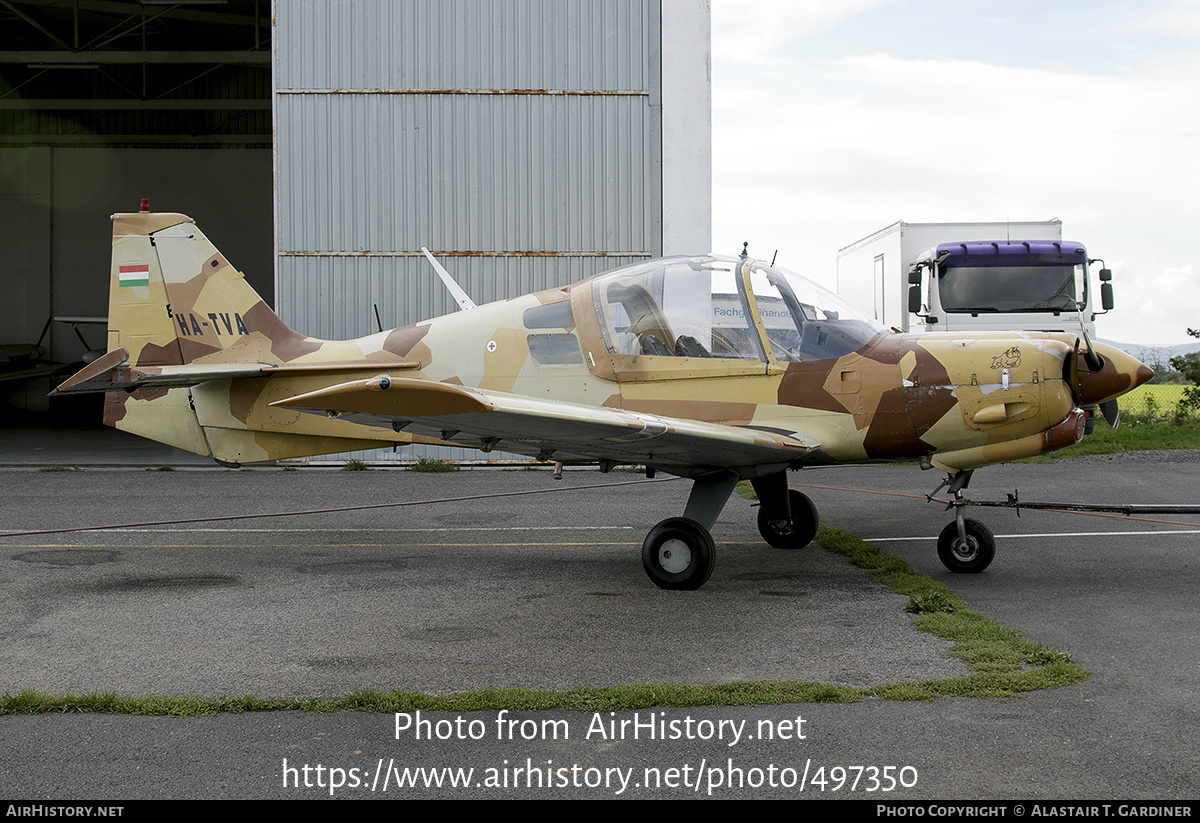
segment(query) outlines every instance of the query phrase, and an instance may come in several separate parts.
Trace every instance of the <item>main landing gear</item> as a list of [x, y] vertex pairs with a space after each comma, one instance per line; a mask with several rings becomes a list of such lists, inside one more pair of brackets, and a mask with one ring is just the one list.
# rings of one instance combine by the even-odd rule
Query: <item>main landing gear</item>
[[[715, 566], [715, 545], [709, 532], [739, 480], [739, 476], [733, 471], [716, 471], [696, 478], [683, 517], [670, 518], [659, 523], [647, 535], [642, 548], [643, 567], [652, 582], [663, 589], [692, 590], [700, 588], [709, 578]], [[761, 503], [758, 518], [759, 530], [766, 542], [776, 548], [799, 549], [810, 543], [816, 534], [818, 519], [816, 508], [810, 499], [799, 492], [787, 488], [786, 471], [750, 480]]]
[[700, 588], [709, 578], [715, 566], [715, 545], [707, 528], [687, 517], [676, 517], [662, 521], [651, 530], [644, 541], [642, 551], [643, 566], [650, 578], [659, 588], [677, 590], [692, 590]]
[[978, 573], [984, 571], [993, 561], [995, 554], [995, 537], [988, 527], [977, 520], [966, 518], [962, 490], [968, 486], [972, 470], [966, 470], [950, 476], [933, 493], [948, 485], [955, 499], [950, 505], [955, 508], [955, 521], [944, 528], [938, 537], [938, 554], [942, 564], [953, 573]]
[[785, 472], [754, 479], [751, 482], [759, 499], [758, 526], [761, 535], [768, 544], [776, 548], [793, 550], [805, 547], [814, 539], [819, 525], [818, 513], [811, 499], [798, 491], [788, 489]]

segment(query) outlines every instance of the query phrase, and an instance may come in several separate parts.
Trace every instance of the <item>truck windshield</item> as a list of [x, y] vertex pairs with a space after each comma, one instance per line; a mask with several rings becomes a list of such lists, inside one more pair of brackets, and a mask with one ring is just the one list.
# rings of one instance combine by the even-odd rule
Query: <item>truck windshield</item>
[[1020, 266], [1000, 265], [943, 266], [939, 274], [939, 295], [942, 308], [948, 312], [1048, 312], [1075, 311], [1077, 302], [1081, 305], [1086, 301], [1083, 292], [1086, 276], [1083, 265], [1048, 265], [1029, 264]]

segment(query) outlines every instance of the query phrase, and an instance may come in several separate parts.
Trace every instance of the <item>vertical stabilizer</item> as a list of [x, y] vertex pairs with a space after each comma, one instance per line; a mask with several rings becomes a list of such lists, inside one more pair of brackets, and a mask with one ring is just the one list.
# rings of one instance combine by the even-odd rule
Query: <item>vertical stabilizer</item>
[[222, 355], [236, 346], [251, 362], [279, 362], [286, 355], [314, 346], [285, 325], [187, 215], [144, 212], [114, 215], [110, 292], [108, 349], [125, 348], [134, 366], [182, 365], [201, 360], [234, 361], [238, 352]]
[[[346, 421], [302, 420], [298, 411], [273, 409], [272, 400], [304, 392], [326, 375], [337, 381], [360, 376], [365, 365], [357, 360], [369, 354], [383, 355], [378, 368], [417, 366], [382, 348], [388, 336], [376, 335], [369, 350], [359, 341], [322, 341], [302, 336], [286, 326], [187, 215], [143, 212], [114, 215], [107, 353], [58, 386], [56, 393], [105, 392], [104, 421], [109, 426], [212, 458], [222, 465], [349, 451], [378, 445], [379, 438]], [[393, 442], [409, 442], [411, 437], [392, 431]], [[317, 352], [326, 356], [314, 363]], [[374, 360], [365, 369], [375, 371]]]

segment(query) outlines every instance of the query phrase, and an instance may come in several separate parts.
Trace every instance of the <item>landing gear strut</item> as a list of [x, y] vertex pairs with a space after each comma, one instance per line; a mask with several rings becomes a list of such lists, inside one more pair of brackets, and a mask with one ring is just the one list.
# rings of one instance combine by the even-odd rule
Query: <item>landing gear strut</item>
[[659, 523], [649, 532], [642, 546], [643, 566], [651, 581], [660, 588], [674, 590], [694, 590], [700, 588], [709, 578], [715, 566], [715, 546], [709, 531], [718, 517], [739, 479], [736, 473], [729, 471], [715, 471], [696, 478], [683, 517], [670, 518]]
[[[715, 566], [715, 545], [709, 532], [739, 480], [738, 473], [727, 470], [717, 470], [696, 478], [683, 517], [670, 518], [659, 523], [649, 532], [642, 546], [643, 566], [651, 581], [662, 589], [691, 590], [700, 588], [709, 578]], [[815, 505], [803, 493], [788, 489], [785, 470], [750, 480], [760, 500], [758, 519], [759, 531], [768, 544], [781, 549], [800, 549], [812, 542], [818, 527], [818, 517]]]
[[786, 471], [753, 479], [751, 481], [759, 500], [758, 527], [761, 535], [768, 544], [776, 548], [793, 550], [805, 547], [815, 538], [819, 523], [817, 510], [810, 498], [799, 492], [787, 488]]
[[944, 528], [938, 537], [938, 554], [941, 561], [952, 573], [978, 573], [984, 571], [991, 563], [995, 555], [995, 537], [989, 528], [979, 521], [966, 518], [962, 491], [969, 483], [972, 470], [958, 472], [949, 477], [938, 488], [949, 485], [949, 491], [954, 495], [955, 521]]

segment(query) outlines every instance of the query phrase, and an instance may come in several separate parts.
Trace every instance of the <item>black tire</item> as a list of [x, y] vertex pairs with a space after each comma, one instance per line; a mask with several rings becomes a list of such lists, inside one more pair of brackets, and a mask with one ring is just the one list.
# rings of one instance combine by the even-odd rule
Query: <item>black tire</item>
[[670, 518], [659, 523], [647, 535], [642, 548], [643, 565], [648, 576], [657, 587], [670, 590], [698, 590], [709, 578], [715, 566], [715, 546], [710, 533], [696, 522], [686, 518]]
[[967, 540], [966, 546], [960, 544], [956, 522], [952, 522], [943, 529], [938, 538], [938, 554], [941, 561], [952, 573], [979, 573], [986, 569], [994, 559], [995, 551], [995, 538], [990, 529], [979, 521], [968, 519], [964, 523]]
[[770, 545], [776, 548], [794, 550], [803, 548], [812, 542], [817, 532], [819, 521], [818, 513], [814, 503], [805, 495], [795, 490], [788, 490], [792, 518], [790, 522], [774, 519], [765, 507], [760, 506], [758, 514], [758, 528], [764, 540]]

